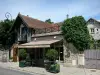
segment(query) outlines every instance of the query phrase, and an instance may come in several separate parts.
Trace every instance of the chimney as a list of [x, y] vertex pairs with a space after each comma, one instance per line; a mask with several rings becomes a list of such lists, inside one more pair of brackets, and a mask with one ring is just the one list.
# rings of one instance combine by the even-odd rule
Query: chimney
[[69, 16], [67, 13], [67, 18], [68, 20]]
[[20, 13], [21, 12], [17, 13], [20, 14]]

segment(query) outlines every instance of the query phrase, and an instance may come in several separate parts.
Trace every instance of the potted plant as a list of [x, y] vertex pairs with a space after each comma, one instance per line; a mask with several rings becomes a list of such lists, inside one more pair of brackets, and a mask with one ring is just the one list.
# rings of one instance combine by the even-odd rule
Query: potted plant
[[47, 62], [46, 69], [51, 72], [55, 72], [55, 73], [60, 71], [60, 67], [59, 64], [56, 63], [57, 57], [58, 59], [58, 54], [57, 50], [53, 49], [49, 49], [46, 54], [46, 58], [50, 61], [49, 62], [48, 64]]
[[49, 69], [49, 71], [53, 73], [57, 73], [60, 72], [60, 65], [56, 63], [57, 64], [52, 64]]
[[25, 61], [27, 54], [26, 49], [19, 49], [19, 67], [25, 67]]

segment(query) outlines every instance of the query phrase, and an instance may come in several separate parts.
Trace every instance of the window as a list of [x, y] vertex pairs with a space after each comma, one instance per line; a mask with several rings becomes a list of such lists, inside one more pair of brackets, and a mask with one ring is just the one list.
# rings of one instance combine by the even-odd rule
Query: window
[[23, 40], [27, 40], [27, 28], [25, 27], [21, 27], [21, 39]]
[[98, 29], [97, 30], [98, 32]]
[[100, 33], [99, 32], [98, 28], [96, 34]]
[[90, 24], [94, 24], [94, 20], [90, 20], [89, 22]]
[[91, 28], [91, 34], [94, 34], [94, 28]]

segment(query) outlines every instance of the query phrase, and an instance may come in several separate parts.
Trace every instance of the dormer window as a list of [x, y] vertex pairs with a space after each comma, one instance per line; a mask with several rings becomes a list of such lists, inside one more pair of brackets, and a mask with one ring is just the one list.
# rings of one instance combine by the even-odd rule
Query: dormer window
[[90, 20], [89, 22], [90, 24], [94, 24], [94, 20]]
[[91, 30], [91, 34], [94, 34], [95, 31], [94, 28], [89, 29]]

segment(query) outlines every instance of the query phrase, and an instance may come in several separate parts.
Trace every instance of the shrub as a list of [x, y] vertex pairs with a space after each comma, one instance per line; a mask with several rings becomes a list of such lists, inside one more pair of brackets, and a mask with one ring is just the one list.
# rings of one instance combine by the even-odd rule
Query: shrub
[[50, 72], [56, 73], [60, 72], [60, 65], [58, 64], [52, 64], [49, 69]]
[[26, 49], [20, 49], [19, 52], [19, 56], [20, 60], [25, 60], [27, 55]]
[[55, 64], [56, 68], [55, 70], [57, 71], [55, 72], [59, 72], [60, 70], [60, 65], [59, 64]]
[[47, 59], [55, 61], [58, 57], [58, 53], [55, 49], [51, 49], [47, 51], [46, 55]]

